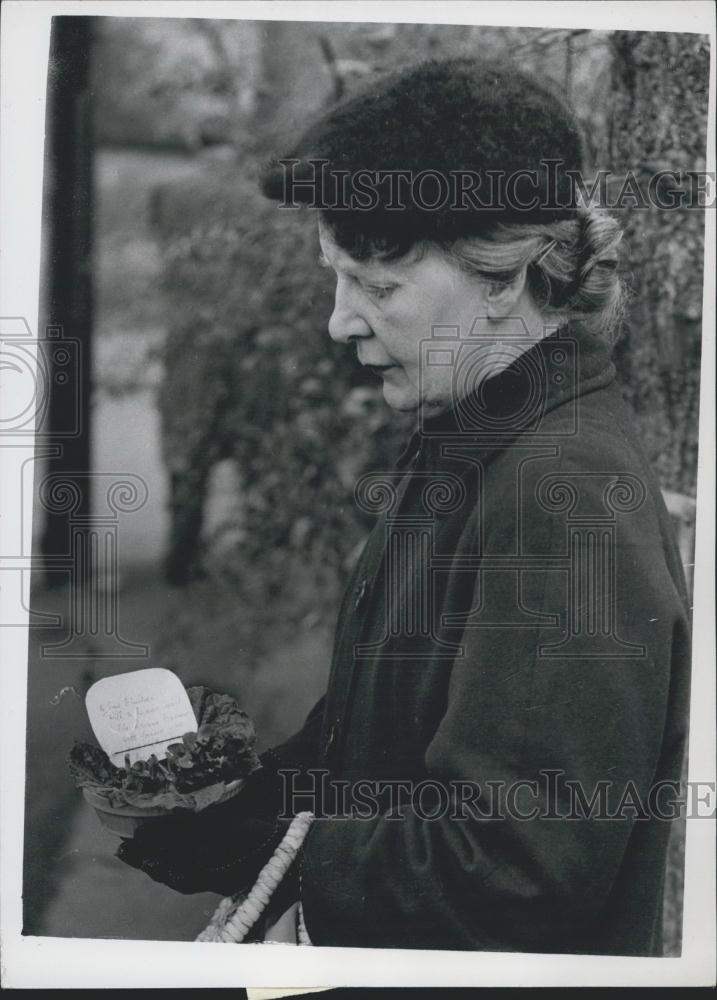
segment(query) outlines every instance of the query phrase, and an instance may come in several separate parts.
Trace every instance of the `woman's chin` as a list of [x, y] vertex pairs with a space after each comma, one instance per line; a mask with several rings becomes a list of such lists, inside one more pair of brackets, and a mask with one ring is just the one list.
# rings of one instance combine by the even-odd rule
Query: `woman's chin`
[[418, 407], [418, 396], [414, 387], [409, 384], [403, 384], [397, 385], [384, 380], [383, 389], [383, 393], [384, 399], [388, 406], [395, 410], [406, 412], [415, 411]]

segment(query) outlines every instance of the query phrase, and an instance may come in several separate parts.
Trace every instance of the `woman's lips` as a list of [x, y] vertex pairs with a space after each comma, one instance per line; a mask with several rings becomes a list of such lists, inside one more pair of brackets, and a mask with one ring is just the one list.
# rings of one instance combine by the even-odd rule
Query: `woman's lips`
[[376, 375], [383, 375], [389, 370], [393, 369], [396, 365], [389, 364], [391, 365], [368, 365], [369, 369]]

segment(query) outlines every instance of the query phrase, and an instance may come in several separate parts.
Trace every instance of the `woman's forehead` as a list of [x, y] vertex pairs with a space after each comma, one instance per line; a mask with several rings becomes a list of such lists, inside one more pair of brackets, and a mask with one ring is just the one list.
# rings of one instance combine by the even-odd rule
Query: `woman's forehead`
[[377, 256], [366, 260], [358, 261], [337, 244], [326, 224], [319, 220], [318, 227], [321, 250], [320, 262], [348, 275], [364, 276], [381, 273], [382, 275], [400, 277], [412, 272], [424, 255], [412, 250], [405, 256], [398, 259], [384, 260]]
[[319, 223], [319, 237], [323, 260], [335, 270], [348, 275], [355, 275], [373, 273], [378, 271], [387, 272], [390, 268], [391, 262], [385, 262], [375, 258], [370, 258], [364, 261], [358, 261], [340, 247], [334, 240], [326, 226]]

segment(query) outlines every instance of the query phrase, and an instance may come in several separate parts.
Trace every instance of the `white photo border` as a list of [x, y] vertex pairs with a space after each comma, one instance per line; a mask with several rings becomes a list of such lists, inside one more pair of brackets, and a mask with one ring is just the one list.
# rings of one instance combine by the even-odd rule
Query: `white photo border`
[[[0, 929], [3, 979], [5, 987], [88, 987], [549, 986], [703, 986], [715, 983], [715, 816], [687, 822], [683, 950], [680, 958], [641, 958], [590, 956], [244, 945], [232, 948], [174, 942], [71, 939], [22, 936], [23, 834], [28, 642], [26, 628], [0, 628], [0, 702], [2, 826]], [[2, 13], [2, 171], [0, 175], [0, 219], [3, 251], [0, 260], [0, 317], [23, 317], [37, 335], [45, 94], [51, 18], [56, 15], [231, 18], [249, 20], [410, 22], [691, 32], [709, 35], [711, 48], [707, 170], [715, 172], [715, 8], [709, 0], [601, 2], [375, 2], [232, 2], [179, 2], [144, 0], [6, 0]], [[714, 530], [715, 516], [715, 210], [706, 211], [706, 229], [694, 603], [694, 638], [689, 765], [689, 781], [712, 782], [714, 804], [715, 760]], [[0, 570], [6, 540], [29, 528], [32, 511], [22, 511], [15, 487], [22, 463], [31, 453], [10, 440], [0, 448]], [[9, 379], [2, 408], [13, 413], [14, 383]], [[29, 606], [29, 583], [26, 579], [23, 605]], [[0, 602], [12, 597], [3, 590], [0, 572]]]

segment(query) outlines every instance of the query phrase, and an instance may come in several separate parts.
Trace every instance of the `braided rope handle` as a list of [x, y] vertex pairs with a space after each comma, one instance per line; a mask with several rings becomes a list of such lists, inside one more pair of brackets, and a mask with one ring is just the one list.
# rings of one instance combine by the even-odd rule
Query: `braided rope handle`
[[[222, 900], [206, 928], [197, 936], [196, 941], [221, 943], [241, 943], [268, 905], [272, 896], [295, 859], [307, 834], [314, 817], [311, 812], [303, 812], [294, 817], [286, 833], [269, 860], [261, 870], [251, 891], [244, 897], [228, 897]], [[297, 930], [300, 945], [310, 943], [303, 919], [303, 913], [299, 903], [298, 924]]]

